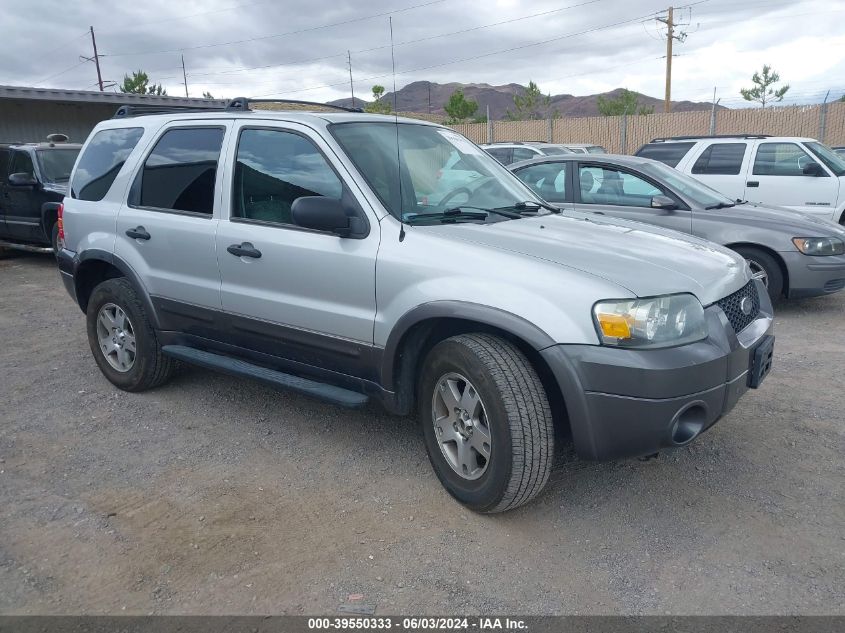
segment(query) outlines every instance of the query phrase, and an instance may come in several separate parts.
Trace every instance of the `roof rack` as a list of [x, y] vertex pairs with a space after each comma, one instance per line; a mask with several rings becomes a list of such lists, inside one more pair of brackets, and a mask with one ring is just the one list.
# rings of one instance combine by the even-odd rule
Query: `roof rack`
[[225, 109], [220, 107], [206, 107], [154, 105], [141, 104], [143, 105], [123, 105], [118, 108], [112, 118], [124, 118], [137, 116], [185, 112], [196, 112], [221, 111]]
[[288, 99], [255, 99], [243, 97], [238, 97], [231, 100], [224, 109], [227, 110], [235, 110], [246, 111], [250, 110], [249, 104], [254, 103], [278, 103], [302, 105], [322, 107], [357, 113], [364, 112], [359, 108], [353, 108], [332, 104], [308, 101]]
[[667, 141], [684, 140], [693, 140], [715, 138], [738, 138], [751, 139], [770, 138], [772, 135], [762, 134], [757, 134], [739, 133], [737, 134], [705, 135], [691, 135], [667, 137], [661, 137], [655, 138], [650, 141], [652, 143], [658, 143]]

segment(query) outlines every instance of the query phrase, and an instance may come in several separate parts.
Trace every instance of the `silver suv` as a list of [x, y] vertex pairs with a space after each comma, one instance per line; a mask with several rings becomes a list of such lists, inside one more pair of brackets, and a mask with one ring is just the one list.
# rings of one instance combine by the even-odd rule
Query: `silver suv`
[[[448, 492], [475, 511], [496, 512], [518, 507], [538, 494], [548, 479], [553, 459], [555, 428], [569, 431], [581, 458], [603, 460], [646, 455], [690, 442], [730, 410], [749, 387], [756, 387], [769, 370], [773, 348], [771, 303], [740, 256], [712, 243], [642, 224], [576, 213], [563, 215], [543, 202], [503, 166], [454, 130], [424, 122], [362, 113], [253, 111], [242, 98], [223, 111], [121, 116], [98, 124], [81, 150], [60, 215], [65, 247], [58, 255], [62, 280], [85, 314], [91, 351], [104, 376], [122, 390], [141, 391], [164, 383], [178, 360], [302, 392], [343, 406], [362, 406], [371, 398], [400, 416], [417, 411], [433, 468]], [[428, 201], [456, 151], [464, 178], [450, 178], [453, 190]]]

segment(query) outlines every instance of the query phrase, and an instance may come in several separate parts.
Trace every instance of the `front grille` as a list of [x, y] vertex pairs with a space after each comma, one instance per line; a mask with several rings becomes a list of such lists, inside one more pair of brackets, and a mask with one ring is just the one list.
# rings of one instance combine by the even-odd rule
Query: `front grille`
[[[732, 294], [718, 301], [717, 305], [723, 310], [735, 332], [738, 333], [742, 331], [758, 317], [760, 310], [760, 302], [756, 284], [752, 281], [744, 287]], [[750, 299], [752, 306], [749, 314], [744, 314], [741, 307], [744, 298]]]

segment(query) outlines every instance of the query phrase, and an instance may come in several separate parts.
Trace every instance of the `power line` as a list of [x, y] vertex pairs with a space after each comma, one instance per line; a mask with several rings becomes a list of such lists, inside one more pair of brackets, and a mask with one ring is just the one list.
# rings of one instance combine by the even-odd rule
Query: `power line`
[[257, 0], [252, 2], [248, 2], [225, 8], [199, 12], [191, 14], [176, 16], [140, 23], [129, 23], [116, 27], [109, 32], [131, 29], [137, 29], [138, 27], [174, 21], [178, 21], [204, 15], [226, 12], [258, 4], [265, 4], [271, 0]]
[[342, 21], [280, 33], [218, 43], [199, 45], [154, 51], [128, 52], [110, 53], [109, 57], [126, 56], [137, 56], [180, 52], [184, 51], [228, 46], [298, 34], [343, 25], [354, 23], [385, 16], [442, 3], [447, 0], [431, 0], [427, 2], [366, 16], [358, 17]]
[[66, 40], [60, 45], [52, 49], [33, 59], [29, 60], [29, 63], [34, 63], [39, 61], [47, 57], [56, 51], [64, 49], [69, 43], [81, 38], [86, 37], [89, 35], [88, 29], [80, 34], [70, 38]]
[[83, 59], [72, 66], [65, 69], [47, 77], [33, 83], [33, 86], [44, 83], [49, 80], [64, 74], [88, 62], [88, 59]]
[[[636, 22], [654, 17], [655, 13], [645, 15], [583, 30], [578, 32], [555, 37], [544, 40], [498, 50], [478, 55], [470, 56], [430, 65], [396, 72], [399, 76], [412, 73], [485, 58], [501, 54], [534, 47], [611, 28]], [[290, 94], [345, 85], [345, 81], [340, 84], [329, 84], [299, 89], [292, 91], [284, 91], [286, 95]], [[383, 78], [391, 75], [391, 73], [383, 74], [360, 79], [357, 83]], [[257, 95], [255, 97], [271, 96], [282, 91]]]
[[[588, 0], [577, 4], [514, 18], [493, 23], [476, 26], [451, 32], [438, 34], [401, 42], [395, 44], [396, 47], [414, 44], [444, 37], [448, 37], [526, 20], [596, 3], [603, 0]], [[301, 64], [344, 56], [344, 52], [336, 54], [314, 57], [296, 61], [249, 67], [234, 68], [221, 71], [200, 73], [191, 73], [192, 77], [228, 74]], [[357, 54], [367, 53], [387, 49], [390, 45], [379, 46], [356, 50], [351, 52]]]

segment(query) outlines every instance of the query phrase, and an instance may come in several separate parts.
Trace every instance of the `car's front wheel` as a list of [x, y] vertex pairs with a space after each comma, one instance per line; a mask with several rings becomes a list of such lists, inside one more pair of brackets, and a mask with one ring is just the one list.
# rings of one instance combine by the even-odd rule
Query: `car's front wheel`
[[554, 447], [554, 434], [552, 416], [546, 392], [537, 373], [523, 353], [507, 340], [486, 334], [463, 334], [444, 340], [431, 349], [426, 359], [418, 388], [419, 412], [429, 458], [440, 481], [450, 494], [473, 510], [488, 513], [500, 512], [517, 507], [533, 499], [546, 484], [551, 470]]
[[86, 312], [89, 344], [98, 366], [107, 379], [121, 389], [134, 392], [142, 391], [159, 385], [170, 379], [176, 362], [162, 353], [154, 329], [150, 323], [144, 307], [133, 287], [124, 277], [104, 281], [95, 287], [89, 300]]

